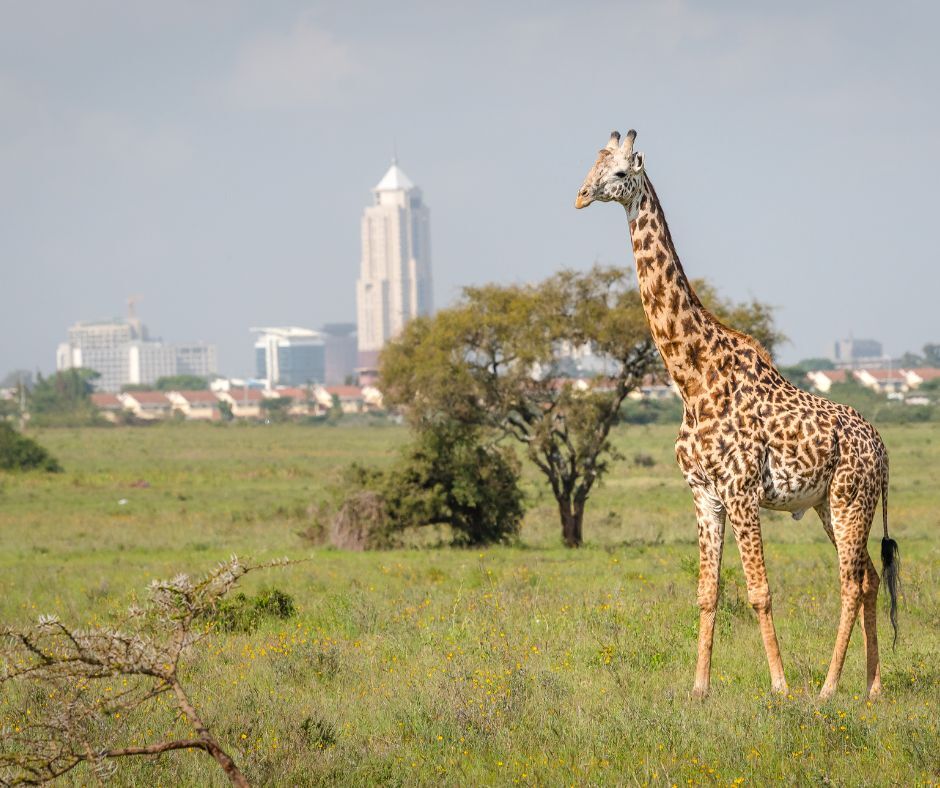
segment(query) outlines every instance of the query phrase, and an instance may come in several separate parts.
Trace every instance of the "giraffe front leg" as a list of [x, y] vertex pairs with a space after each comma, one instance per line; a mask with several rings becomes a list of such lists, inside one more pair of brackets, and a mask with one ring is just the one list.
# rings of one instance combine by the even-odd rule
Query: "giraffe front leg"
[[711, 659], [716, 612], [719, 598], [719, 588], [725, 521], [725, 510], [718, 499], [705, 488], [693, 487], [698, 529], [699, 559], [699, 572], [697, 600], [700, 612], [697, 664], [693, 692], [694, 697], [703, 698], [708, 695], [710, 684]]
[[727, 502], [727, 511], [738, 546], [742, 561], [746, 582], [749, 602], [756, 612], [761, 634], [767, 657], [773, 692], [786, 693], [787, 687], [779, 646], [773, 621], [771, 597], [764, 558], [757, 496]]

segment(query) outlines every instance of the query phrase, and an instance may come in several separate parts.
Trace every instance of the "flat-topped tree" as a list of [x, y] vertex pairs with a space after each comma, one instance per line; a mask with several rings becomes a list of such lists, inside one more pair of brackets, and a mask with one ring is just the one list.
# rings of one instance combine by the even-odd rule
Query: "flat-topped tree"
[[653, 339], [683, 399], [684, 415], [676, 445], [677, 459], [694, 496], [700, 556], [698, 595], [700, 614], [698, 657], [694, 693], [701, 697], [708, 692], [714, 626], [725, 520], [730, 520], [743, 562], [750, 602], [757, 614], [775, 691], [786, 692], [786, 683], [771, 611], [771, 597], [764, 561], [759, 508], [789, 511], [798, 520], [807, 508], [815, 508], [839, 556], [842, 609], [835, 647], [821, 695], [828, 698], [836, 689], [854, 622], [862, 608], [869, 696], [881, 692], [876, 607], [879, 578], [867, 550], [867, 540], [879, 495], [882, 499], [884, 530], [882, 560], [891, 602], [891, 620], [896, 629], [897, 544], [887, 536], [888, 456], [878, 432], [854, 410], [797, 389], [779, 373], [765, 349], [751, 337], [726, 326], [704, 307], [681, 266], [660, 202], [645, 170], [644, 154], [632, 150], [636, 132], [631, 130], [621, 145], [620, 134], [614, 131], [580, 188], [574, 207], [583, 208], [595, 201], [621, 203], [627, 213], [641, 297]]

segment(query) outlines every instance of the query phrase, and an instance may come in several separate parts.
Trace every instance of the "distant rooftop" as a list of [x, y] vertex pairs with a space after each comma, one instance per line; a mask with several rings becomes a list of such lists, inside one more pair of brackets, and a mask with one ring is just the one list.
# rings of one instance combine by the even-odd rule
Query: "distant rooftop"
[[253, 327], [249, 329], [251, 333], [268, 334], [274, 335], [283, 338], [316, 338], [320, 336], [320, 333], [310, 329], [294, 326], [286, 326], [282, 327]]
[[373, 191], [379, 191], [408, 190], [413, 189], [415, 185], [411, 180], [401, 169], [397, 164], [397, 160], [393, 160], [391, 166], [378, 184], [374, 187]]

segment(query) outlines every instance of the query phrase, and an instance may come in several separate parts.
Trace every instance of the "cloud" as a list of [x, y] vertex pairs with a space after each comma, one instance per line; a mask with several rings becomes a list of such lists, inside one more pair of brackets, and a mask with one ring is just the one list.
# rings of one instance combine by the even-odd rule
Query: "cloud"
[[240, 54], [228, 87], [228, 95], [235, 105], [247, 109], [301, 109], [317, 106], [336, 97], [342, 86], [360, 71], [349, 46], [335, 38], [332, 34], [317, 27], [308, 19], [302, 18], [287, 32], [280, 35], [265, 35], [248, 44]]

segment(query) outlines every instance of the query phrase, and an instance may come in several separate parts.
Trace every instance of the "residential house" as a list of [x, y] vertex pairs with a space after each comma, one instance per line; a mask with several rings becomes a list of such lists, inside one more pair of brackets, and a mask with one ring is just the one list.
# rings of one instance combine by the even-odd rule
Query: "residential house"
[[172, 412], [172, 404], [165, 393], [157, 391], [131, 391], [118, 395], [124, 407], [128, 410], [137, 418], [143, 420], [156, 420], [166, 418]]
[[178, 413], [187, 419], [212, 421], [219, 420], [221, 416], [219, 409], [219, 400], [216, 394], [209, 390], [189, 390], [185, 391], [172, 391], [166, 394], [172, 405], [174, 413]]
[[314, 395], [317, 402], [326, 412], [334, 407], [334, 402], [337, 402], [343, 414], [357, 414], [366, 411], [366, 404], [362, 389], [357, 386], [343, 385], [339, 386], [315, 386]]
[[841, 384], [853, 379], [850, 375], [850, 371], [845, 369], [837, 370], [817, 370], [806, 372], [806, 378], [813, 388], [818, 392], [824, 394], [828, 392], [833, 384]]
[[896, 394], [902, 394], [910, 388], [905, 377], [898, 369], [860, 369], [853, 372], [855, 380], [862, 385], [875, 391], [889, 395]]
[[92, 405], [98, 410], [100, 415], [106, 420], [112, 423], [120, 422], [122, 414], [126, 412], [126, 408], [118, 395], [110, 393], [95, 392], [90, 395]]
[[243, 387], [237, 388], [233, 387], [226, 391], [217, 392], [219, 400], [227, 402], [231, 406], [233, 416], [237, 418], [262, 418], [261, 404], [265, 398], [263, 390], [255, 388]]
[[901, 370], [901, 373], [904, 377], [909, 388], [916, 389], [924, 383], [940, 378], [940, 369], [927, 367], [928, 368], [918, 368], [906, 370]]
[[370, 385], [362, 386], [362, 395], [365, 408], [370, 411], [379, 411], [384, 410], [384, 398], [382, 393], [376, 386]]
[[313, 385], [304, 387], [277, 387], [279, 388], [264, 391], [265, 398], [287, 398], [292, 401], [287, 411], [290, 416], [312, 416], [321, 415], [327, 412], [329, 408], [323, 408], [317, 400]]

